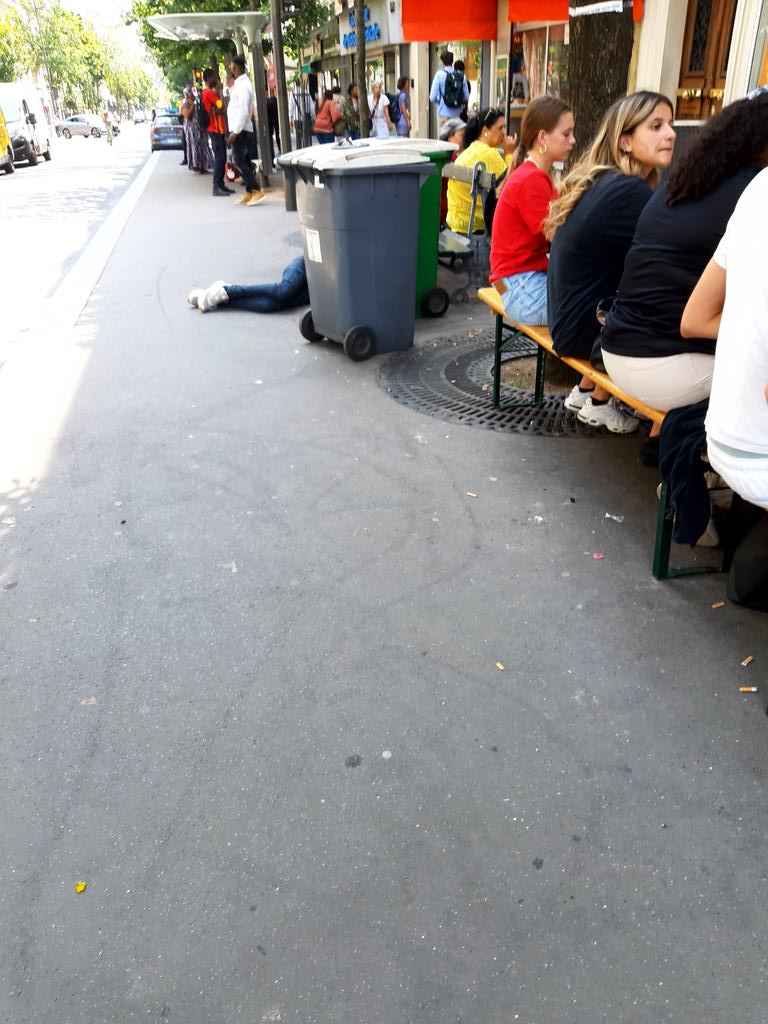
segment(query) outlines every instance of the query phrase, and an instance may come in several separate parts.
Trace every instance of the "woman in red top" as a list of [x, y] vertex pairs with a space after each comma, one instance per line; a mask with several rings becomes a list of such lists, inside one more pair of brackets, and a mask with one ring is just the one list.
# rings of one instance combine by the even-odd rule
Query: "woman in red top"
[[501, 295], [507, 316], [518, 323], [542, 325], [547, 323], [547, 241], [542, 232], [542, 224], [548, 213], [550, 203], [557, 193], [551, 174], [554, 163], [566, 160], [575, 145], [573, 116], [568, 105], [555, 97], [546, 96], [531, 100], [522, 119], [519, 145], [512, 163], [513, 170], [502, 190], [493, 221], [491, 253], [491, 282]]

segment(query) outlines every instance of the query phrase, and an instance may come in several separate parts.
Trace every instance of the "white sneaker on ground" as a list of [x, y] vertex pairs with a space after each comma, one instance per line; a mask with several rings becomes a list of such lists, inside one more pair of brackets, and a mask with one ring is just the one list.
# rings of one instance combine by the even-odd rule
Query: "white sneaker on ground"
[[610, 432], [618, 434], [628, 434], [637, 430], [639, 425], [638, 419], [622, 411], [613, 398], [602, 405], [595, 405], [589, 396], [582, 409], [578, 411], [577, 417], [580, 422], [593, 427], [604, 427]]
[[189, 304], [193, 307], [197, 308], [199, 298], [204, 294], [205, 290], [201, 288], [197, 288], [190, 291], [187, 296], [187, 300]]
[[209, 311], [229, 301], [229, 297], [226, 291], [224, 281], [219, 280], [215, 282], [198, 297], [197, 306], [200, 311], [204, 313]]
[[591, 396], [593, 389], [582, 391], [578, 385], [575, 385], [568, 396], [564, 400], [564, 404], [565, 408], [571, 411], [577, 412], [583, 408], [588, 398]]

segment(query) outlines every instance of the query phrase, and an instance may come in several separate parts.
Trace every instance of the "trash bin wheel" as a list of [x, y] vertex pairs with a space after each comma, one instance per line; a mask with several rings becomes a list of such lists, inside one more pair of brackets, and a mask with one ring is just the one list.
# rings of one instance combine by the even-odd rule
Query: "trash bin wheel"
[[302, 315], [299, 324], [300, 334], [309, 342], [315, 342], [323, 340], [323, 336], [315, 331], [313, 317], [310, 309]]
[[446, 312], [450, 303], [450, 297], [448, 292], [444, 289], [440, 287], [435, 287], [428, 290], [423, 296], [421, 302], [421, 311], [424, 316], [430, 318], [438, 318], [443, 316]]
[[374, 333], [370, 328], [358, 325], [349, 329], [344, 336], [343, 343], [344, 350], [347, 356], [354, 361], [363, 361], [375, 354], [376, 347]]

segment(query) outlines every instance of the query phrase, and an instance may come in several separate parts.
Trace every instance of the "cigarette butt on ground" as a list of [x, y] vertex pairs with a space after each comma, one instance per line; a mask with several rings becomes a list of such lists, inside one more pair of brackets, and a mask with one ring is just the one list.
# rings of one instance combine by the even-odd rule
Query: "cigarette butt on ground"
[[725, 606], [725, 602], [723, 601], [714, 602], [711, 606], [712, 609], [719, 609]]
[[742, 667], [748, 667], [752, 663], [754, 659], [751, 654], [743, 659], [740, 663]]
[[468, 491], [467, 490], [466, 495], [470, 497], [475, 498], [478, 496], [476, 492]]
[[505, 670], [505, 666], [502, 662], [497, 662], [496, 664], [496, 668], [501, 671]]
[[758, 687], [740, 687], [739, 690], [740, 693], [754, 693], [758, 692]]

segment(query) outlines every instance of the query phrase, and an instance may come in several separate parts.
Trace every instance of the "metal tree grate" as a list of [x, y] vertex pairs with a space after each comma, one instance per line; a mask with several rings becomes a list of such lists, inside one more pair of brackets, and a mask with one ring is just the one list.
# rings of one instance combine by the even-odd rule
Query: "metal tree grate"
[[[590, 431], [577, 422], [576, 416], [563, 408], [563, 395], [546, 395], [542, 406], [513, 409], [493, 409], [491, 393], [494, 346], [493, 332], [478, 332], [473, 338], [458, 340], [445, 338], [392, 354], [380, 365], [377, 381], [395, 400], [409, 408], [445, 421], [509, 432], [555, 435], [584, 435]], [[536, 356], [536, 343], [522, 336], [505, 349], [504, 360]], [[533, 392], [502, 384], [500, 402], [533, 400]]]

